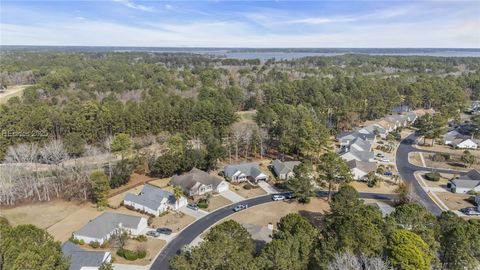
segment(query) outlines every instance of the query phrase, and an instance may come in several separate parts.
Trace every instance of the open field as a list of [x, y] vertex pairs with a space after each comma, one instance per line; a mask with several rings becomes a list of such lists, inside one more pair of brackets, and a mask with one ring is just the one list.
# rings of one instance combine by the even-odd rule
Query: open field
[[16, 96], [20, 96], [23, 94], [23, 90], [32, 85], [17, 85], [13, 86], [9, 86], [4, 93], [0, 92], [0, 104], [5, 103], [11, 98]]
[[245, 198], [250, 198], [262, 195], [265, 195], [266, 193], [263, 189], [259, 187], [248, 189], [248, 190], [243, 187], [246, 185], [248, 185], [248, 183], [242, 183], [238, 185], [236, 185], [230, 184], [230, 190], [231, 190], [236, 193]]
[[109, 198], [108, 201], [108, 205], [113, 208], [116, 208], [120, 206], [123, 201], [124, 198], [127, 193], [132, 193], [138, 195], [141, 191], [143, 189], [144, 185], [139, 185], [141, 186], [137, 186], [126, 191]]
[[[462, 155], [465, 150], [466, 149], [455, 149], [447, 145], [441, 145], [435, 144], [432, 146], [422, 146], [418, 145], [416, 146], [417, 148], [429, 151], [436, 152], [446, 153], [454, 155]], [[478, 158], [480, 158], [480, 152], [479, 150], [469, 149], [470, 153]]]
[[45, 229], [62, 220], [71, 214], [83, 208], [86, 205], [78, 202], [69, 202], [61, 200], [55, 200], [48, 202], [38, 202], [34, 204], [20, 205], [13, 208], [0, 208], [0, 215], [6, 217], [13, 226], [24, 224], [32, 224]]
[[471, 167], [466, 167], [459, 161], [461, 156], [457, 155], [451, 155], [450, 158], [452, 160], [439, 162], [440, 161], [433, 161], [432, 158], [433, 154], [427, 153], [412, 152], [409, 156], [409, 161], [413, 164], [419, 166], [423, 166], [420, 155], [422, 155], [425, 162], [426, 167], [431, 168], [446, 169], [450, 169], [460, 171], [467, 171], [473, 169], [480, 169], [480, 164], [477, 160]]
[[181, 212], [171, 212], [159, 217], [155, 217], [150, 227], [154, 228], [161, 227], [165, 227], [170, 228], [173, 232], [177, 232], [181, 230], [187, 226], [191, 223], [195, 221], [195, 218]]

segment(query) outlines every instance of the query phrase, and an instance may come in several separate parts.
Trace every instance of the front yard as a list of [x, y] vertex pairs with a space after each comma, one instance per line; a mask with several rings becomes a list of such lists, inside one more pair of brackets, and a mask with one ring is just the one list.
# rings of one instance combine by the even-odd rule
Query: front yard
[[473, 207], [474, 205], [468, 200], [471, 196], [472, 195], [464, 194], [460, 194], [448, 192], [435, 192], [435, 193], [450, 210], [458, 210], [462, 208], [469, 207]]
[[430, 168], [445, 169], [450, 169], [460, 171], [467, 171], [473, 169], [480, 169], [480, 162], [477, 161], [470, 167], [465, 166], [460, 159], [461, 155], [455, 155], [449, 154], [447, 160], [443, 161], [434, 161], [432, 157], [436, 154], [430, 153], [426, 153], [414, 152], [409, 155], [409, 162], [415, 165], [420, 166], [424, 166], [422, 160], [421, 155], [425, 163], [426, 167]]
[[[378, 193], [385, 193], [392, 194], [396, 193], [396, 189], [397, 189], [399, 185], [389, 181], [385, 181], [381, 182], [374, 187], [368, 187], [366, 182], [354, 181], [353, 181], [349, 184], [352, 186], [359, 192]], [[400, 184], [400, 179], [399, 182]]]
[[128, 240], [124, 248], [135, 251], [138, 250], [144, 250], [147, 252], [145, 258], [139, 259], [132, 261], [126, 260], [125, 258], [121, 257], [116, 254], [116, 249], [111, 249], [112, 256], [114, 259], [115, 263], [133, 265], [148, 265], [153, 262], [154, 259], [161, 249], [166, 245], [166, 241], [159, 239], [148, 238], [147, 242], [141, 242], [131, 239]]
[[[237, 185], [231, 184], [230, 185], [230, 190], [245, 198], [250, 198], [259, 196], [267, 194], [263, 189], [258, 186], [252, 186], [248, 183], [242, 183]], [[246, 186], [250, 186], [250, 188], [245, 188]]]
[[203, 210], [205, 210], [210, 212], [227, 205], [231, 204], [233, 202], [220, 195], [214, 195], [209, 199], [209, 203], [207, 208]]
[[163, 216], [153, 218], [152, 222], [153, 223], [149, 226], [153, 228], [164, 227], [170, 228], [173, 232], [178, 232], [190, 224], [195, 221], [195, 218], [181, 212], [168, 212], [167, 214], [161, 215]]

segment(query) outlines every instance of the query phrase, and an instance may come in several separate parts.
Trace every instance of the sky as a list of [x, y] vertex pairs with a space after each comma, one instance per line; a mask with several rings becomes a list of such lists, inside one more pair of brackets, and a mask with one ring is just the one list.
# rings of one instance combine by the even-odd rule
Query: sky
[[61, 45], [94, 46], [189, 47], [251, 47], [330, 48], [334, 47], [359, 48], [480, 48], [480, 1], [403, 1], [399, 0], [379, 1], [234, 1], [157, 1], [115, 0], [79, 1], [61, 0], [53, 1], [31, 0], [0, 0], [0, 45]]

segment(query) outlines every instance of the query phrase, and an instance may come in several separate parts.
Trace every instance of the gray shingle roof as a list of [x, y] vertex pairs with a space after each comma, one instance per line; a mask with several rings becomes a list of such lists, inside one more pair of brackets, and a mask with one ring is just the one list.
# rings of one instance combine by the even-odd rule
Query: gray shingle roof
[[468, 188], [472, 189], [480, 185], [480, 172], [477, 170], [471, 170], [464, 175], [463, 175], [458, 178], [457, 178], [450, 181], [457, 187], [462, 188]]
[[299, 165], [302, 162], [298, 161], [287, 161], [283, 162], [278, 159], [277, 159], [273, 161], [272, 165], [275, 172], [277, 176], [281, 174], [286, 174], [292, 172], [295, 166]]
[[180, 175], [174, 175], [171, 181], [172, 185], [177, 186], [181, 186], [185, 190], [190, 190], [197, 182], [206, 185], [212, 185], [216, 187], [224, 180], [219, 177], [214, 176], [196, 168], [193, 168], [190, 172]]
[[169, 202], [167, 203], [174, 204], [176, 200], [174, 194], [160, 188], [147, 184], [143, 188], [141, 192], [137, 195], [129, 193], [125, 196], [124, 200], [131, 201], [149, 208], [155, 210], [159, 208], [164, 198]]
[[372, 203], [366, 204], [377, 208], [381, 211], [383, 217], [385, 217], [389, 215], [396, 210], [395, 209], [395, 208], [385, 203], [381, 202], [374, 202]]
[[366, 173], [373, 172], [371, 171], [376, 171], [377, 167], [377, 164], [373, 162], [368, 162], [355, 160], [351, 160], [347, 162], [347, 163], [350, 169], [352, 169], [356, 168]]
[[357, 146], [365, 151], [369, 151], [371, 150], [372, 144], [364, 140], [359, 137], [357, 137], [352, 143], [350, 146], [351, 148], [353, 144]]
[[92, 220], [84, 226], [79, 230], [75, 232], [78, 235], [94, 238], [102, 238], [114, 231], [114, 230], [119, 227], [120, 222], [124, 228], [129, 228], [136, 229], [142, 219], [142, 217], [128, 215], [110, 212], [105, 212], [93, 220]]
[[243, 173], [247, 176], [255, 178], [262, 173], [258, 164], [256, 163], [240, 163], [242, 164], [238, 164], [228, 165], [224, 167], [224, 173], [226, 177], [232, 177], [237, 171], [241, 171]]
[[359, 160], [364, 161], [369, 161], [369, 160], [374, 158], [374, 154], [373, 152], [365, 151], [361, 151], [351, 148], [348, 152], [357, 157]]
[[83, 267], [100, 267], [104, 261], [107, 255], [107, 252], [101, 251], [90, 251], [84, 250], [73, 243], [67, 240], [62, 246], [62, 252], [64, 256], [70, 258], [70, 265], [69, 270], [79, 270]]

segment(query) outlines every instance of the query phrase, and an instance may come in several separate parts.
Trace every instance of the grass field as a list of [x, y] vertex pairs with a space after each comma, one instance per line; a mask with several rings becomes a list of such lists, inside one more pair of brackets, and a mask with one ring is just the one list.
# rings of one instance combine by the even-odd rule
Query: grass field
[[32, 86], [30, 85], [17, 85], [13, 86], [9, 86], [5, 92], [1, 93], [0, 94], [0, 104], [6, 103], [8, 100], [9, 99], [16, 96], [20, 96], [23, 94], [23, 90], [27, 87]]

